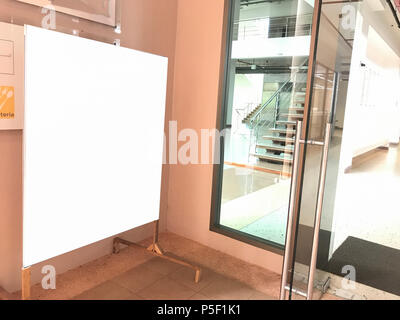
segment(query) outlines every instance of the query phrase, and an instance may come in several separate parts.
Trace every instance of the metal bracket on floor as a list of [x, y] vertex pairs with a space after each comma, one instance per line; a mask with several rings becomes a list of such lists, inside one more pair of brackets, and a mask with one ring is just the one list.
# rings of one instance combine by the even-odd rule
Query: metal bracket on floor
[[[316, 284], [315, 288], [320, 292], [321, 296], [327, 292], [330, 286], [331, 277], [328, 277], [324, 280], [326, 281], [319, 281]], [[288, 285], [285, 286], [285, 291], [294, 293], [294, 294], [298, 295], [307, 299], [308, 297], [308, 293], [300, 289], [296, 288], [292, 288]]]
[[293, 293], [303, 297], [307, 298], [307, 293], [299, 289], [293, 288], [292, 288], [289, 286], [285, 286], [285, 290], [289, 292], [291, 291]]
[[120, 249], [120, 244], [129, 246], [136, 247], [143, 249], [152, 254], [159, 257], [170, 261], [190, 268], [195, 270], [195, 275], [194, 282], [197, 283], [200, 281], [201, 275], [201, 268], [197, 266], [183, 260], [166, 255], [163, 251], [161, 247], [158, 242], [159, 224], [158, 220], [154, 222], [154, 228], [153, 243], [147, 247], [140, 244], [128, 241], [118, 237], [113, 239], [113, 253], [115, 254], [119, 253]]
[[330, 284], [331, 278], [329, 277], [328, 276], [324, 283], [321, 284], [321, 289], [320, 289], [324, 295], [327, 292], [330, 286]]

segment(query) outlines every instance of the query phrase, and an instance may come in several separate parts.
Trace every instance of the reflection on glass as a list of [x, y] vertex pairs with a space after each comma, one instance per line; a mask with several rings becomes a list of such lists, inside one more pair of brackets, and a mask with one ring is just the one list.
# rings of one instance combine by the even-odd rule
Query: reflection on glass
[[[349, 77], [353, 48], [353, 44], [347, 39], [353, 39], [355, 25], [350, 25], [345, 31], [341, 29], [346, 17], [343, 13], [345, 8], [352, 8], [356, 13], [358, 4], [344, 3], [326, 3], [322, 1], [319, 25], [317, 49], [312, 89], [312, 98], [309, 111], [307, 140], [324, 141], [325, 131], [327, 122], [334, 122], [339, 104], [346, 101], [347, 87], [347, 82], [340, 81]], [[293, 260], [293, 268], [292, 287], [304, 288], [303, 281], [307, 284], [312, 251], [314, 227], [323, 147], [315, 145], [307, 145], [306, 149], [300, 207], [297, 229], [297, 236], [295, 244], [295, 256]], [[321, 222], [320, 243], [318, 254], [318, 267], [322, 263], [327, 243], [329, 249], [329, 233], [324, 231], [330, 228], [332, 222], [324, 216]], [[337, 136], [336, 131], [331, 138], [331, 148], [335, 145]], [[324, 284], [324, 279], [316, 279], [317, 284], [321, 280], [320, 286]], [[332, 168], [328, 164], [328, 172]], [[329, 186], [325, 192], [329, 193]]]
[[264, 240], [282, 247], [285, 241], [294, 138], [296, 131], [296, 121], [303, 119], [313, 9], [309, 1], [285, 0], [277, 2], [261, 1], [250, 2], [237, 0], [234, 4], [234, 15], [232, 25], [232, 42], [226, 102], [226, 127], [231, 128], [226, 136], [222, 184], [220, 219], [221, 225]]
[[[323, 1], [317, 49], [308, 139], [322, 140], [326, 122], [330, 121], [333, 125], [328, 157], [324, 199], [320, 233], [317, 268], [319, 275], [314, 285], [322, 285], [327, 276], [345, 276], [352, 281], [340, 280], [330, 285], [332, 289], [346, 297], [360, 298], [374, 294], [391, 299], [400, 294], [398, 283], [400, 276], [400, 243], [398, 233], [400, 226], [398, 192], [400, 188], [400, 99], [397, 93], [400, 83], [400, 54], [393, 50], [394, 40], [381, 23], [384, 11], [390, 16], [390, 11], [373, 0], [356, 3], [331, 3]], [[309, 270], [322, 148], [308, 145], [306, 156], [294, 272], [295, 278], [294, 287], [304, 287]], [[355, 283], [365, 284], [368, 288], [360, 286]]]
[[357, 297], [370, 294], [360, 288], [355, 290], [354, 281], [399, 296], [400, 262], [400, 243], [398, 235], [400, 228], [398, 192], [400, 188], [400, 151], [399, 147], [400, 127], [400, 99], [397, 93], [400, 83], [400, 55], [393, 50], [394, 45], [393, 40], [382, 30], [381, 19], [382, 10], [390, 15], [390, 8], [373, 8], [365, 1], [359, 8], [355, 33], [352, 38], [354, 45], [350, 74], [343, 74], [339, 87], [347, 97], [347, 102], [338, 105], [334, 118], [335, 128], [329, 154], [325, 201], [323, 215], [323, 229], [328, 239], [321, 244], [320, 269], [339, 276], [348, 275], [354, 282], [349, 284], [350, 291]]

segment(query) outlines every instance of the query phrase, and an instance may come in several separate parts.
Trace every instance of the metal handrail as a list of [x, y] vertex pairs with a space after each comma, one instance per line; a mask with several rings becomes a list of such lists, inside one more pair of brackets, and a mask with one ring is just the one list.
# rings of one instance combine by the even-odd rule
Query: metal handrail
[[303, 67], [308, 61], [308, 57], [299, 67], [299, 68], [296, 72], [292, 73], [288, 80], [267, 100], [263, 105], [249, 120], [250, 123], [252, 123], [257, 116], [276, 98], [278, 94], [280, 94], [285, 86], [290, 82], [292, 82], [293, 78], [297, 75], [301, 67]]
[[[282, 85], [274, 93], [262, 106], [256, 113], [256, 114], [249, 119], [249, 121], [251, 128], [250, 134], [249, 155], [250, 156], [250, 151], [253, 146], [256, 152], [258, 142], [260, 133], [263, 129], [267, 129], [273, 126], [278, 118], [280, 113], [279, 107], [282, 103], [279, 98], [284, 89], [289, 83], [292, 87], [294, 86], [293, 82], [295, 78], [300, 71], [303, 66], [305, 66], [308, 61], [307, 57], [298, 67], [297, 71], [293, 72], [290, 76], [288, 80]], [[274, 104], [271, 103], [275, 100]]]
[[[244, 19], [234, 22], [234, 24], [237, 29], [238, 34], [238, 38], [243, 38], [240, 40], [245, 40], [246, 36], [257, 37], [276, 38], [276, 32], [283, 28], [287, 34], [283, 37], [288, 37], [290, 32], [296, 33], [293, 36], [311, 35], [312, 19], [313, 14], [304, 14], [300, 16], [294, 15], [290, 16], [270, 17], [256, 18]], [[264, 20], [268, 20], [268, 29], [260, 31], [258, 27], [254, 26], [244, 26], [244, 30], [240, 31], [240, 25], [244, 23], [245, 24], [251, 22], [263, 21]], [[306, 17], [311, 17], [310, 21], [305, 20], [299, 24], [296, 22], [301, 19]], [[246, 31], [250, 29], [250, 33]]]
[[292, 36], [306, 36], [311, 34], [311, 24], [304, 24], [300, 26], [302, 27], [296, 26], [284, 26], [285, 35], [283, 37], [280, 33], [282, 30], [280, 26], [271, 26], [268, 32], [265, 32], [265, 30], [260, 30], [260, 28], [252, 26], [246, 26], [242, 29], [238, 31], [238, 40], [246, 40], [250, 38], [266, 38], [289, 37], [293, 34]]
[[261, 107], [249, 120], [250, 124], [251, 122], [252, 124], [257, 117], [259, 115], [263, 112], [265, 108], [267, 108], [270, 104], [282, 91], [285, 86], [289, 83], [291, 79], [289, 79], [276, 91], [275, 92]]
[[303, 13], [305, 14], [297, 15], [282, 16], [270, 17], [266, 17], [262, 18], [262, 17], [255, 18], [241, 19], [237, 21], [234, 22], [234, 24], [237, 24], [243, 22], [253, 21], [258, 20], [262, 20], [268, 18], [269, 18], [270, 21], [273, 21], [285, 19], [294, 19], [298, 20], [300, 18], [304, 17], [308, 17], [312, 18], [313, 17], [313, 13]]
[[[279, 102], [275, 102], [274, 108], [271, 108], [267, 110], [268, 111], [262, 114], [265, 116], [267, 116], [273, 113], [276, 113], [274, 119], [270, 120], [262, 120], [261, 117], [261, 113], [259, 114], [257, 122], [256, 121], [254, 125], [254, 121], [256, 120], [252, 120], [252, 127], [253, 129], [257, 129], [258, 127], [263, 127], [271, 123], [274, 123], [276, 117], [279, 115], [277, 111], [277, 105], [275, 105]], [[279, 93], [276, 97], [276, 99], [278, 99], [281, 92], [279, 92]], [[261, 124], [262, 122], [264, 123], [260, 126], [260, 122]]]

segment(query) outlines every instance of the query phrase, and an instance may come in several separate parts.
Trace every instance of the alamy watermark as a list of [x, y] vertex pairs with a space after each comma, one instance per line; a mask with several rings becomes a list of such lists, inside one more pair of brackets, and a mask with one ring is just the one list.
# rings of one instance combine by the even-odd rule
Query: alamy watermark
[[357, 10], [355, 6], [351, 5], [344, 5], [342, 8], [340, 18], [341, 16], [341, 27], [345, 30], [355, 30], [356, 26], [357, 16]]
[[356, 285], [355, 287], [356, 281], [356, 270], [354, 266], [350, 265], [345, 265], [344, 267], [343, 265], [341, 272], [344, 276], [341, 282], [342, 289], [347, 290], [352, 290], [356, 289]]
[[42, 28], [47, 29], [55, 30], [56, 28], [56, 11], [54, 6], [52, 5], [47, 5], [42, 7], [41, 12], [44, 16], [42, 19], [41, 24]]
[[45, 265], [44, 267], [43, 265], [41, 272], [45, 275], [42, 279], [41, 284], [43, 289], [47, 290], [52, 289], [50, 290], [55, 290], [56, 288], [56, 270], [54, 266], [50, 265]]
[[178, 131], [178, 121], [169, 121], [168, 126], [168, 140], [164, 133], [164, 141], [168, 143], [168, 150], [167, 147], [167, 143], [164, 143], [163, 164], [180, 164], [184, 165], [193, 164], [220, 164], [221, 146], [222, 139], [230, 134], [230, 129], [216, 130], [218, 129], [204, 129], [196, 130], [188, 128], [182, 129]]

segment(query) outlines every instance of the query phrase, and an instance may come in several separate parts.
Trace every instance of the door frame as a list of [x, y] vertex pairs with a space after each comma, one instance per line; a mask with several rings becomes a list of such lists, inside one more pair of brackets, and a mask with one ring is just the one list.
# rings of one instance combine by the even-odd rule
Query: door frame
[[[224, 226], [219, 223], [220, 219], [220, 214], [221, 202], [223, 167], [224, 165], [223, 160], [225, 140], [222, 135], [219, 142], [220, 146], [220, 159], [214, 162], [213, 167], [212, 189], [211, 198], [211, 210], [209, 228], [210, 231], [227, 236], [231, 238], [251, 245], [277, 254], [283, 256], [285, 247], [261, 238]], [[228, 94], [229, 68], [231, 45], [233, 37], [232, 27], [234, 19], [234, 0], [224, 0], [224, 16], [223, 21], [221, 53], [220, 68], [219, 91], [217, 110], [216, 129], [220, 131], [225, 129]]]

